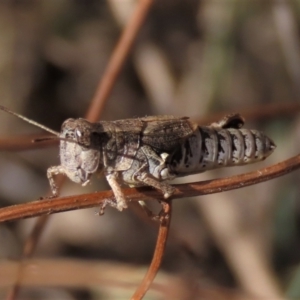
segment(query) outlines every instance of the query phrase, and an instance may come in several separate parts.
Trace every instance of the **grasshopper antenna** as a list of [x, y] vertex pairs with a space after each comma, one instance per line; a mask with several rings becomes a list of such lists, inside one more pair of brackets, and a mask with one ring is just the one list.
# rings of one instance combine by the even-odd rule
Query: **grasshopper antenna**
[[27, 118], [21, 115], [16, 113], [5, 107], [1, 105], [0, 104], [0, 109], [19, 118], [33, 125], [42, 129], [55, 135], [59, 137], [59, 133], [45, 126]]

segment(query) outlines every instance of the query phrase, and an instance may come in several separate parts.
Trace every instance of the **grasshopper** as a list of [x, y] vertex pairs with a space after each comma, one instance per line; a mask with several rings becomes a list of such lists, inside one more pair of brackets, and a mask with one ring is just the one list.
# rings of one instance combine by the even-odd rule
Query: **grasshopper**
[[175, 178], [203, 172], [209, 170], [222, 167], [243, 165], [263, 160], [271, 154], [276, 147], [273, 141], [260, 131], [249, 129], [243, 129], [244, 119], [238, 114], [232, 114], [225, 117], [221, 120], [208, 126], [199, 126], [187, 117], [161, 116], [149, 116], [149, 117], [92, 123], [84, 119], [67, 119], [63, 124], [59, 133], [14, 112], [0, 105], [0, 109], [16, 116], [55, 135], [60, 141], [60, 165], [48, 167], [47, 174], [53, 196], [58, 197], [58, 188], [54, 180], [54, 175], [64, 174], [71, 180], [84, 186], [90, 181], [91, 176], [95, 173], [103, 171], [109, 184], [113, 191], [116, 201], [109, 203], [121, 211], [127, 207], [127, 202], [121, 188], [121, 183], [134, 187], [147, 185], [162, 191], [164, 198], [169, 199], [176, 189], [167, 182]]

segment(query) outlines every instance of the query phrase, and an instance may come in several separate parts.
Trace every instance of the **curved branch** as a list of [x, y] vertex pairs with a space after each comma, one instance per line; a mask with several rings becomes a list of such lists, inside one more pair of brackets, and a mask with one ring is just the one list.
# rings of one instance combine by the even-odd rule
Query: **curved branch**
[[147, 272], [144, 277], [131, 299], [132, 300], [138, 300], [142, 299], [150, 287], [153, 282], [158, 271], [161, 265], [161, 264], [165, 250], [167, 239], [170, 227], [172, 212], [172, 202], [166, 203], [168, 202], [162, 202], [163, 207], [161, 213], [159, 230], [156, 244], [155, 249], [152, 260]]
[[[176, 199], [211, 194], [240, 188], [252, 185], [273, 179], [287, 174], [300, 168], [300, 154], [289, 159], [269, 167], [252, 172], [247, 173], [226, 178], [217, 179], [186, 184], [174, 185], [176, 190], [171, 199]], [[99, 206], [105, 200], [114, 198], [112, 191], [105, 191], [95, 193], [64, 197], [47, 200], [29, 202], [29, 203], [15, 205], [0, 209], [0, 222], [20, 219], [21, 218], [35, 217], [40, 215], [51, 214], [60, 212]], [[129, 188], [122, 190], [129, 201], [152, 200], [163, 199], [162, 193], [149, 187], [144, 187], [140, 188]]]
[[88, 111], [86, 117], [89, 121], [94, 122], [98, 121], [100, 113], [103, 110], [106, 100], [110, 94], [116, 80], [139, 32], [146, 18], [153, 3], [153, 0], [143, 0], [136, 3], [136, 7], [130, 19], [126, 25], [120, 38], [112, 54], [106, 69], [104, 75], [97, 88]]

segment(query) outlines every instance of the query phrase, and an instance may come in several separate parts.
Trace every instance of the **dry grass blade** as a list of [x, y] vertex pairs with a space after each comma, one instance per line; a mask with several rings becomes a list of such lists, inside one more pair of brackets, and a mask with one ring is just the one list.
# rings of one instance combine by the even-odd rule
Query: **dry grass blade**
[[158, 271], [162, 261], [165, 250], [166, 243], [170, 225], [172, 212], [172, 203], [162, 202], [162, 206], [163, 206], [160, 218], [160, 225], [156, 244], [154, 253], [152, 261], [146, 274], [143, 280], [135, 292], [131, 299], [134, 300], [138, 300], [143, 298], [153, 281]]
[[[172, 197], [175, 199], [205, 195], [241, 188], [273, 179], [287, 174], [300, 168], [300, 154], [289, 159], [269, 167], [252, 172], [247, 173], [226, 178], [217, 179], [186, 184], [175, 185], [176, 191]], [[15, 205], [0, 209], [0, 222], [15, 220], [23, 218], [33, 217], [46, 214], [51, 214], [60, 212], [93, 207], [98, 206], [103, 203], [106, 199], [111, 199], [114, 197], [112, 191], [104, 191], [102, 192], [58, 198], [51, 200], [35, 201], [23, 204]], [[159, 191], [146, 187], [137, 189], [129, 188], [123, 190], [124, 194], [130, 201], [153, 200], [162, 199], [162, 195]]]

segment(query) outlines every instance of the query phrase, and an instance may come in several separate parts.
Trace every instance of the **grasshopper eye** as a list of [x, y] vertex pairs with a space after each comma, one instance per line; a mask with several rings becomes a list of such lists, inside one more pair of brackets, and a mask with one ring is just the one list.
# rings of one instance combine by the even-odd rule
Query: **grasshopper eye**
[[82, 134], [81, 131], [77, 129], [76, 132], [76, 136], [80, 138], [81, 136], [82, 138]]
[[90, 137], [85, 130], [76, 129], [75, 132], [75, 134], [77, 142], [79, 145], [88, 147], [90, 144]]

